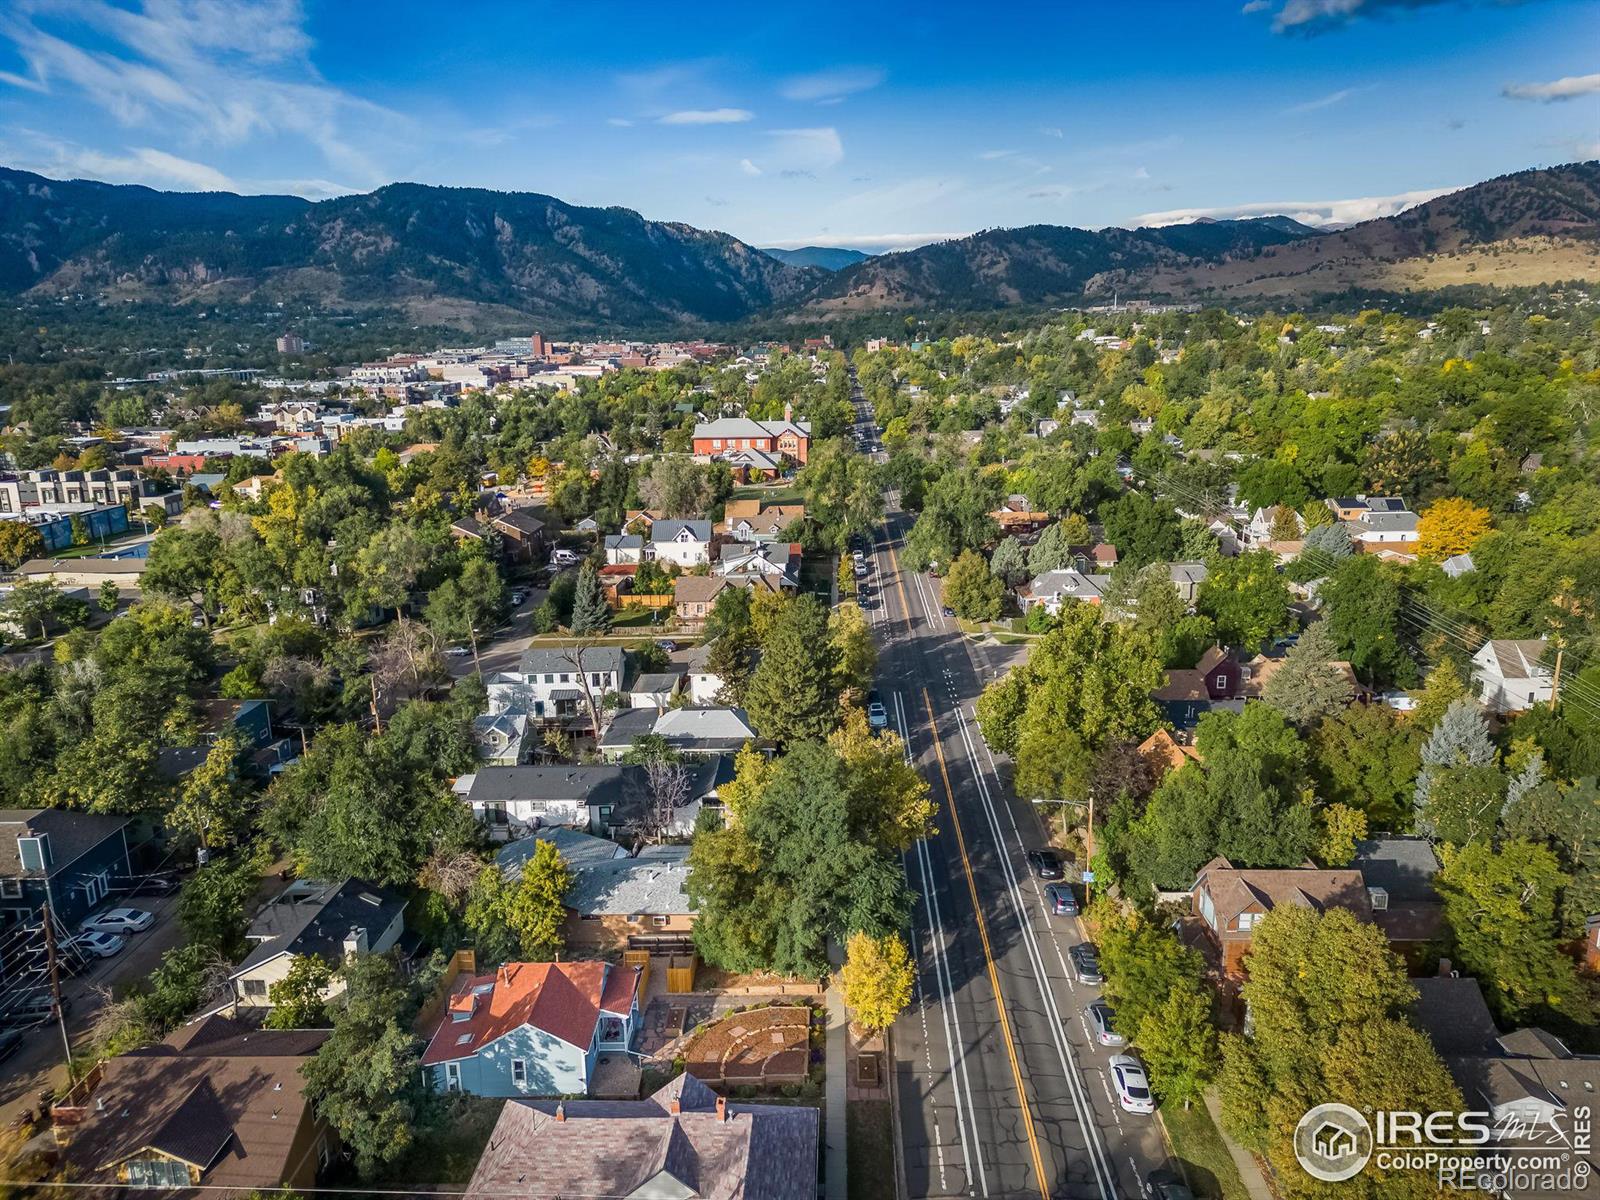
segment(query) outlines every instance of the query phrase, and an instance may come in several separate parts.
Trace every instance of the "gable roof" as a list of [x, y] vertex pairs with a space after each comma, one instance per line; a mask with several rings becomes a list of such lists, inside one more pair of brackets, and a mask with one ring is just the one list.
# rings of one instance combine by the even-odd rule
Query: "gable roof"
[[1474, 656], [1487, 659], [1487, 665], [1493, 666], [1502, 679], [1542, 679], [1550, 677], [1551, 671], [1539, 664], [1547, 647], [1545, 639], [1496, 639], [1489, 642]]
[[743, 417], [726, 417], [696, 424], [693, 434], [694, 439], [763, 438], [776, 438], [785, 433], [793, 433], [809, 439], [811, 428], [811, 423], [779, 420], [763, 422]]
[[[507, 963], [489, 975], [459, 977], [422, 1058], [423, 1066], [470, 1057], [510, 1032], [525, 1026], [535, 1028], [583, 1051], [590, 1046], [601, 1011], [607, 1004], [631, 1006], [638, 984], [638, 969], [612, 966], [600, 960], [557, 963]], [[622, 975], [622, 984], [609, 986], [608, 972]], [[626, 1017], [629, 1007], [613, 1007], [606, 1010]], [[454, 1020], [454, 1012], [464, 1010], [472, 1014], [464, 1020]]]
[[622, 857], [587, 863], [573, 871], [573, 883], [565, 898], [564, 905], [583, 916], [600, 915], [688, 915], [697, 911], [686, 896], [689, 847], [680, 845], [647, 846], [635, 857]]
[[556, 1195], [644, 1195], [721, 1200], [815, 1200], [820, 1120], [817, 1109], [799, 1106], [727, 1103], [724, 1116], [717, 1111], [717, 1098], [706, 1085], [685, 1072], [642, 1101], [509, 1101], [504, 1107], [466, 1192], [468, 1197], [493, 1198], [525, 1190], [534, 1179], [541, 1192]]
[[81, 1115], [62, 1154], [77, 1178], [111, 1183], [116, 1165], [150, 1148], [201, 1168], [205, 1185], [245, 1189], [278, 1186], [300, 1164], [291, 1161], [297, 1132], [308, 1111], [301, 1068], [329, 1036], [328, 1031], [257, 1031], [215, 1015], [175, 1031], [162, 1042], [105, 1061], [68, 1099]]
[[1418, 999], [1410, 1008], [1411, 1021], [1427, 1035], [1440, 1056], [1489, 1053], [1499, 1035], [1476, 978], [1447, 976], [1416, 977], [1409, 981], [1418, 993]]
[[[119, 835], [129, 822], [127, 817], [45, 808], [27, 809], [0, 809], [0, 877], [44, 877], [52, 875], [107, 839]], [[52, 864], [47, 870], [23, 870], [17, 838], [42, 834], [48, 834]]]
[[540, 673], [571, 674], [578, 669], [586, 673], [615, 673], [620, 680], [624, 671], [625, 651], [619, 646], [604, 645], [578, 648], [570, 651], [566, 649], [530, 647], [523, 654], [518, 667], [519, 672], [525, 675]]
[[712, 526], [710, 521], [701, 519], [691, 520], [674, 520], [657, 520], [651, 528], [650, 541], [654, 544], [676, 541], [710, 542], [712, 535]]
[[564, 826], [557, 825], [540, 829], [530, 836], [505, 844], [496, 854], [496, 864], [505, 878], [512, 883], [519, 880], [523, 870], [541, 842], [551, 842], [571, 870], [576, 873], [594, 865], [625, 856], [627, 851], [615, 842]]
[[1295, 868], [1237, 869], [1225, 858], [1217, 857], [1200, 869], [1194, 885], [1196, 890], [1204, 887], [1211, 897], [1220, 925], [1257, 905], [1268, 911], [1286, 905], [1311, 908], [1321, 912], [1333, 907], [1342, 907], [1350, 910], [1363, 920], [1371, 920], [1372, 913], [1366, 888], [1359, 871], [1348, 869]]
[[1393, 902], [1436, 901], [1440, 899], [1432, 881], [1440, 869], [1440, 861], [1426, 838], [1385, 835], [1358, 842], [1350, 866], [1360, 872], [1367, 886], [1384, 888]]
[[[471, 804], [500, 803], [522, 800], [573, 801], [588, 804], [619, 804], [631, 791], [646, 787], [643, 767], [612, 764], [580, 764], [576, 765], [481, 767], [475, 773], [467, 797]], [[645, 712], [653, 716], [655, 710], [632, 710]]]
[[256, 944], [248, 956], [233, 970], [232, 979], [281, 954], [316, 955], [335, 960], [344, 958], [344, 940], [353, 928], [362, 927], [373, 940], [402, 915], [408, 903], [403, 896], [386, 888], [349, 878], [337, 883], [302, 881], [290, 886], [260, 912], [250, 926], [247, 936]]

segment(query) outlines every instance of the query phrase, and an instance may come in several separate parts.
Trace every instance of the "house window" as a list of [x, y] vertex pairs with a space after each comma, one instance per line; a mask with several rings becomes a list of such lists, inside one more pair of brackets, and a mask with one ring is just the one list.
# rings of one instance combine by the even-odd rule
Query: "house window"
[[248, 978], [243, 981], [243, 991], [246, 996], [259, 997], [265, 997], [268, 992], [268, 986], [265, 980], [253, 978]]
[[1238, 918], [1238, 929], [1241, 931], [1249, 931], [1253, 929], [1259, 920], [1262, 914], [1258, 913], [1241, 913]]
[[13, 899], [19, 899], [22, 895], [22, 881], [17, 879], [0, 880], [0, 898]]
[[602, 681], [599, 673], [590, 673], [590, 686], [597, 687], [601, 686]]
[[670, 918], [665, 915], [653, 915], [651, 918], [652, 925], [657, 928], [665, 928], [669, 923]]
[[1218, 674], [1215, 678], [1215, 686], [1220, 689], [1226, 687], [1227, 683], [1227, 676], [1224, 674]]
[[127, 1162], [128, 1186], [132, 1188], [149, 1189], [187, 1188], [193, 1184], [188, 1166], [171, 1159], [154, 1157], [139, 1159], [131, 1159]]
[[569, 673], [561, 673], [559, 676], [559, 683], [570, 683], [570, 678]]
[[324, 1136], [318, 1141], [317, 1152], [319, 1170], [326, 1170], [331, 1163], [332, 1153], [328, 1138]]
[[517, 1058], [511, 1060], [511, 1073], [513, 1086], [521, 1090], [526, 1089], [528, 1083], [527, 1074], [527, 1065], [524, 1059]]

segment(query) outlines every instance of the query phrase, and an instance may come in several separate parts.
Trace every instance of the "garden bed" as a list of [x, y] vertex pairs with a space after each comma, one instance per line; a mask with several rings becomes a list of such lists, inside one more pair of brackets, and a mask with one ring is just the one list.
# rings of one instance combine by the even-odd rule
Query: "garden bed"
[[685, 1046], [682, 1058], [686, 1070], [706, 1083], [767, 1088], [782, 1084], [799, 1084], [807, 1079], [812, 1063], [814, 1009], [805, 1005], [776, 1004], [730, 1013], [696, 1031]]

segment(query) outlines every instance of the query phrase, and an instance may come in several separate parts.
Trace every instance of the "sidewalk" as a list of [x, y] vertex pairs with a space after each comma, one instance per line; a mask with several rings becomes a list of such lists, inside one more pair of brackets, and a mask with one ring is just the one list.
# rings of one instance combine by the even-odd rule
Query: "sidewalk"
[[847, 1034], [849, 1017], [840, 993], [831, 980], [825, 996], [828, 1019], [825, 1044], [825, 1195], [828, 1200], [846, 1200], [848, 1192], [847, 1125]]
[[1250, 1200], [1276, 1200], [1274, 1193], [1263, 1178], [1254, 1158], [1242, 1147], [1237, 1144], [1223, 1129], [1220, 1102], [1214, 1089], [1205, 1092], [1205, 1104], [1221, 1138], [1235, 1164]]

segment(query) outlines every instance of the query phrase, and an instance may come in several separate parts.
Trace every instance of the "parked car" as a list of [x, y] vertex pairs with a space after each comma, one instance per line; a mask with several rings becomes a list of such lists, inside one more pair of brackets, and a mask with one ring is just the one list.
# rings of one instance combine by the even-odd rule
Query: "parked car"
[[1147, 1183], [1154, 1200], [1195, 1200], [1195, 1194], [1176, 1172], [1162, 1168], [1150, 1172], [1147, 1177]]
[[522, 591], [519, 590], [511, 592], [510, 601], [513, 607], [521, 606], [526, 601], [526, 593]]
[[1135, 1055], [1115, 1055], [1110, 1061], [1110, 1065], [1114, 1090], [1123, 1110], [1134, 1114], [1149, 1114], [1155, 1112], [1155, 1102], [1150, 1089], [1148, 1077], [1140, 1060]]
[[1087, 1006], [1086, 1013], [1090, 1029], [1097, 1043], [1106, 1046], [1124, 1046], [1127, 1039], [1114, 1027], [1114, 1010], [1103, 1001], [1096, 1001]]
[[79, 934], [62, 945], [83, 955], [104, 958], [113, 957], [122, 950], [126, 943], [125, 937], [119, 934], [96, 931]]
[[129, 896], [150, 895], [167, 895], [176, 890], [179, 885], [175, 877], [169, 874], [150, 874], [133, 877], [123, 882], [119, 886], [113, 885], [112, 890]]
[[[0, 1011], [0, 1026], [13, 1029], [27, 1028], [56, 1018], [56, 1009], [51, 992], [48, 987], [41, 987], [18, 993]], [[70, 1007], [63, 997], [63, 1008]]]
[[866, 710], [869, 726], [876, 731], [886, 728], [888, 724], [887, 711], [878, 693], [875, 691], [869, 694]]
[[857, 560], [854, 565], [853, 570], [854, 576], [858, 579], [865, 578], [869, 573], [869, 566], [863, 561]]
[[553, 567], [560, 567], [576, 565], [580, 560], [578, 553], [569, 549], [562, 548], [553, 551], [550, 562]]
[[468, 647], [458, 646], [452, 646], [447, 648], [444, 652], [445, 656], [456, 657], [461, 657], [470, 655], [471, 651]]
[[944, 605], [941, 610], [944, 617], [948, 619], [954, 619], [956, 615], [954, 609], [947, 605]]
[[1027, 859], [1037, 878], [1044, 880], [1059, 880], [1064, 878], [1064, 870], [1060, 855], [1052, 849], [1043, 848], [1029, 851]]
[[1105, 982], [1104, 976], [1099, 966], [1096, 948], [1090, 943], [1081, 943], [1072, 947], [1069, 954], [1074, 974], [1078, 982], [1097, 987]]
[[670, 654], [674, 652], [679, 648], [677, 641], [670, 639], [658, 639], [655, 644], [660, 649]]
[[1079, 910], [1075, 895], [1070, 885], [1063, 883], [1054, 883], [1047, 885], [1045, 892], [1048, 909], [1052, 915], [1063, 916], [1078, 916]]
[[80, 930], [87, 932], [129, 933], [145, 931], [154, 923], [154, 915], [148, 911], [130, 907], [118, 907], [90, 915], [80, 923]]

